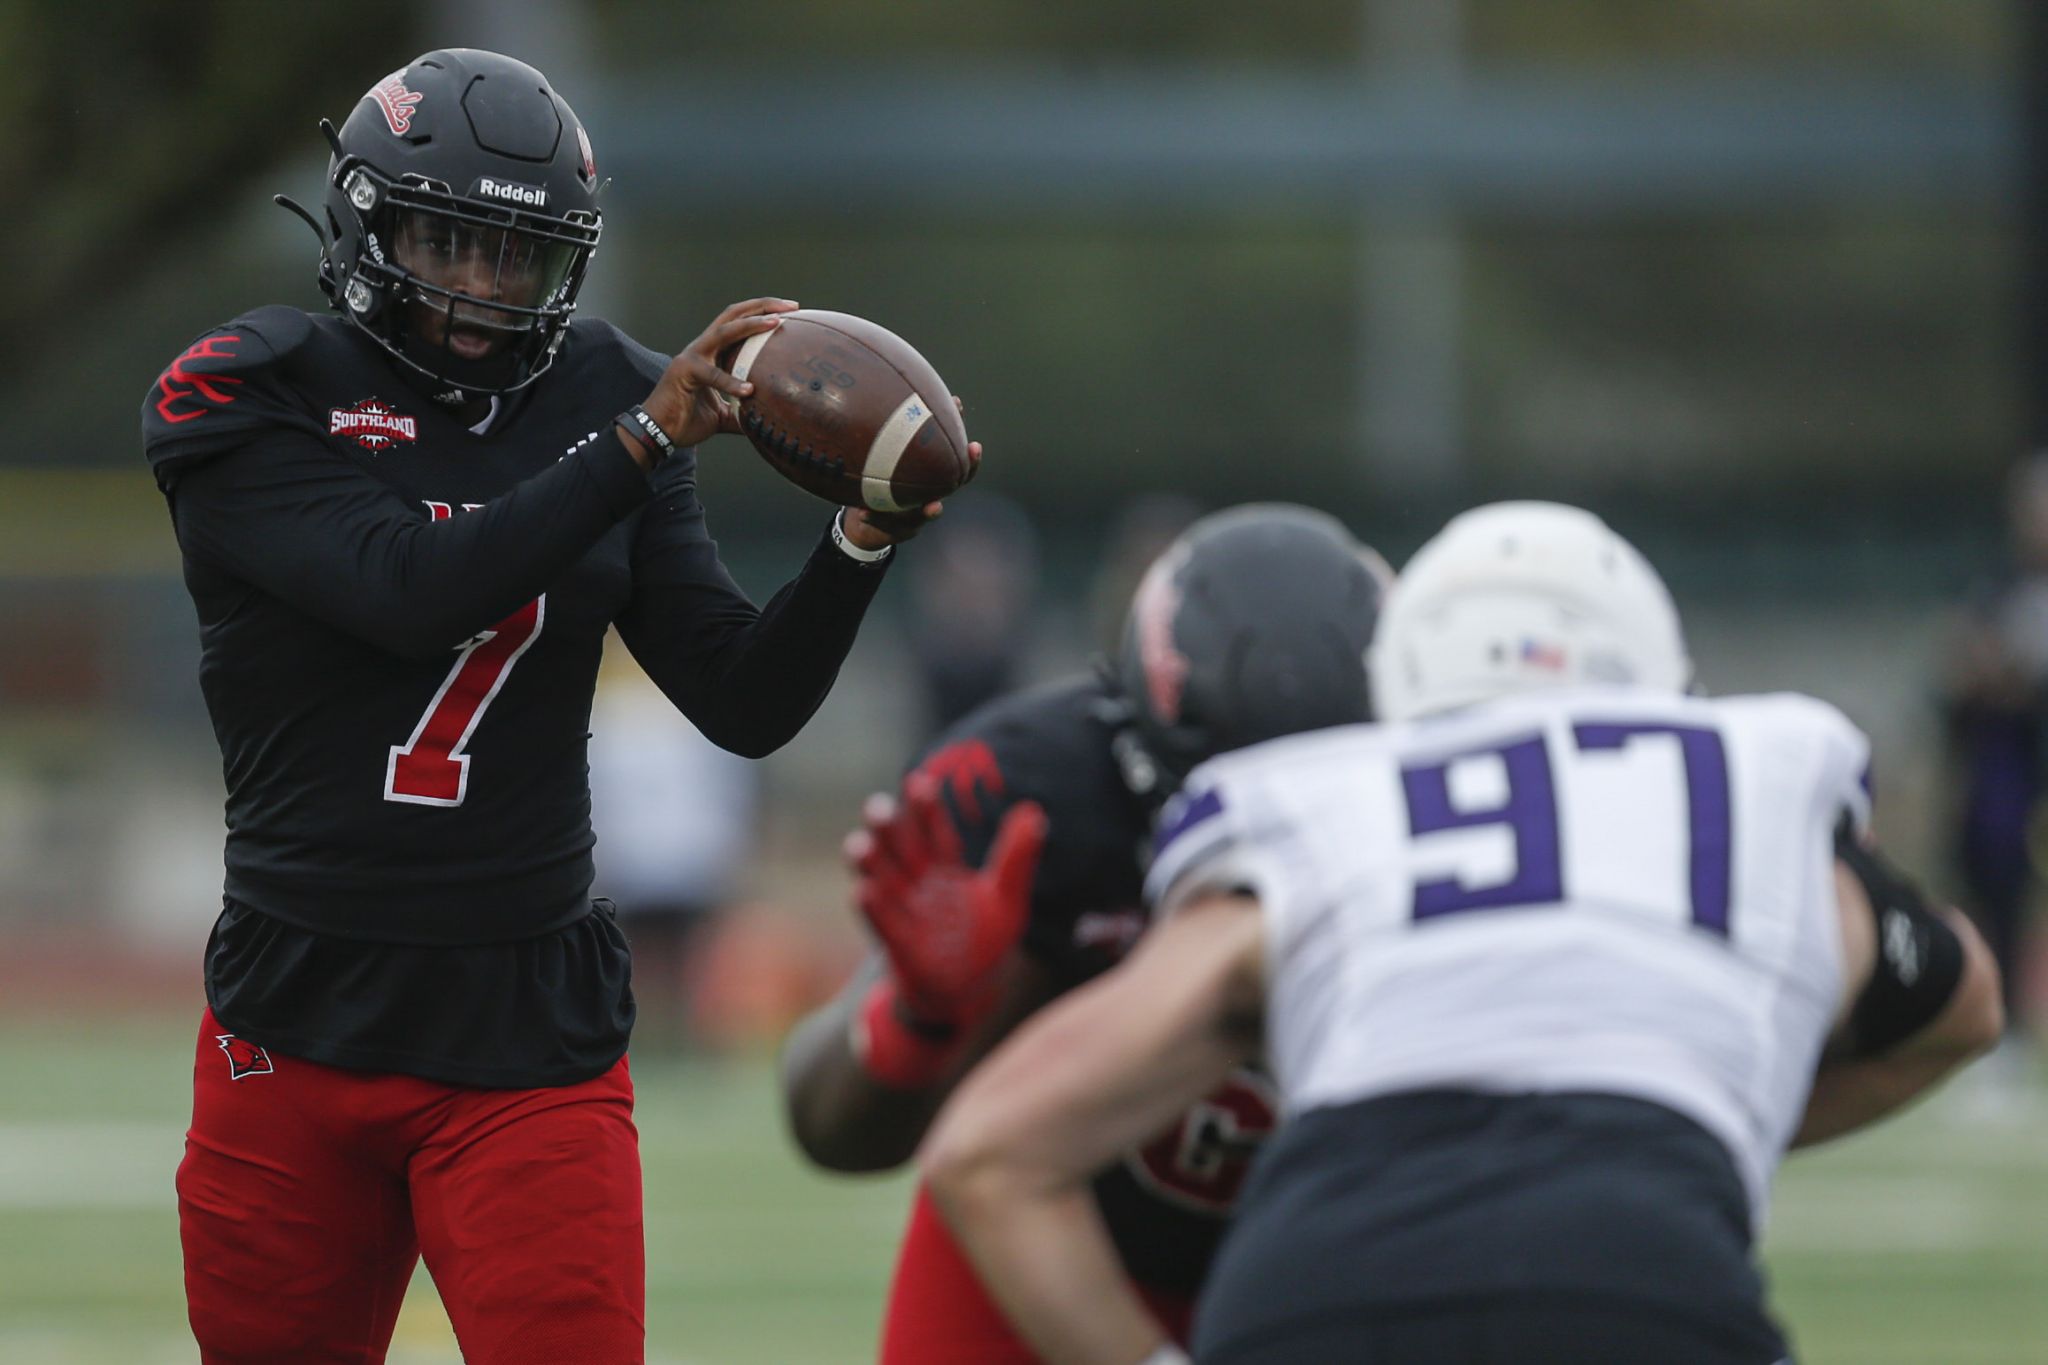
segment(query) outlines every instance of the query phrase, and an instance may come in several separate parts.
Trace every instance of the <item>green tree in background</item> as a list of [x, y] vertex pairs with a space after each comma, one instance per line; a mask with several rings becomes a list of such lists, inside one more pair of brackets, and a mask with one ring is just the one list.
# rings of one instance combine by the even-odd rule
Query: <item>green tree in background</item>
[[0, 142], [0, 181], [14, 188], [9, 208], [10, 286], [0, 293], [0, 325], [10, 337], [62, 328], [64, 318], [119, 298], [143, 276], [165, 268], [164, 248], [249, 194], [248, 177], [269, 173], [284, 153], [306, 146], [318, 117], [343, 115], [380, 62], [402, 61], [414, 51], [420, 6], [389, 0], [356, 0], [345, 7], [296, 3], [165, 3], [161, 0], [96, 0], [92, 4], [13, 0], [0, 5], [0, 124], [16, 132]]

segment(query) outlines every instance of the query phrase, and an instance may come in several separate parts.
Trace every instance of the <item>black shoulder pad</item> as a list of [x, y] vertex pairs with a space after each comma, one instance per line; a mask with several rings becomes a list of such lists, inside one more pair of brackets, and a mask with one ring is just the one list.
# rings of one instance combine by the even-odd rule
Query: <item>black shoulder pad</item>
[[279, 372], [284, 361], [312, 335], [312, 320], [298, 309], [274, 306], [257, 309], [198, 338], [164, 369], [143, 399], [141, 414], [145, 450], [160, 485], [168, 490], [177, 470], [241, 444], [252, 430], [282, 424], [301, 425], [310, 422], [292, 400]]
[[1921, 1030], [1943, 1010], [1959, 985], [1965, 961], [1959, 936], [1930, 907], [1917, 885], [1878, 851], [1864, 843], [1845, 819], [1836, 831], [1835, 856], [1855, 874], [1867, 894], [1875, 922], [1877, 951], [1872, 976], [1855, 1002], [1850, 1017], [1850, 1055], [1868, 1057], [1884, 1053]]

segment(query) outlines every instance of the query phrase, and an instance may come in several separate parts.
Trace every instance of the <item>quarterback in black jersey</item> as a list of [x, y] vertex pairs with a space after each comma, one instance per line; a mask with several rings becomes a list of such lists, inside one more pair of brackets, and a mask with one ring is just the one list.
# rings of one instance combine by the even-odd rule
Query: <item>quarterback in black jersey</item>
[[765, 298], [729, 306], [677, 357], [658, 355], [604, 322], [571, 316], [602, 223], [590, 138], [538, 70], [493, 53], [445, 49], [424, 55], [372, 88], [337, 132], [320, 226], [320, 280], [339, 317], [262, 307], [200, 337], [157, 378], [141, 410], [147, 456], [170, 511], [202, 637], [201, 685], [223, 754], [227, 825], [225, 903], [208, 945], [193, 1122], [178, 1180], [190, 1316], [205, 1362], [381, 1361], [414, 1261], [424, 1253], [469, 1361], [639, 1361], [645, 1332], [639, 1168], [625, 1055], [634, 1012], [627, 945], [606, 908], [593, 904], [586, 733], [604, 634], [612, 625], [653, 680], [717, 744], [756, 757], [791, 739], [827, 694], [883, 573], [891, 545], [937, 513], [936, 504], [887, 520], [850, 508], [766, 607], [753, 605], [723, 569], [696, 493], [694, 445], [736, 425], [721, 397], [749, 391], [713, 358], [796, 305]]
[[[847, 851], [858, 878], [857, 901], [882, 949], [837, 998], [800, 1023], [785, 1056], [786, 1105], [799, 1143], [819, 1165], [849, 1171], [885, 1169], [908, 1159], [952, 1086], [1026, 1015], [1113, 966], [1141, 934], [1144, 857], [1157, 809], [1185, 773], [1207, 755], [1283, 734], [1366, 718], [1365, 650], [1389, 576], [1383, 561], [1325, 514], [1277, 504], [1235, 508], [1198, 521], [1150, 568], [1133, 601], [1116, 667], [1026, 691], [984, 706], [943, 735], [906, 778], [899, 798], [872, 797]], [[1247, 1068], [1095, 1182], [1094, 1197], [1130, 1277], [1168, 1329], [1185, 1340], [1189, 1311], [1224, 1229], [1250, 1156], [1275, 1119], [1270, 1083]], [[1003, 1318], [921, 1190], [899, 1255], [881, 1347], [881, 1365], [1025, 1365], [1037, 1358]]]

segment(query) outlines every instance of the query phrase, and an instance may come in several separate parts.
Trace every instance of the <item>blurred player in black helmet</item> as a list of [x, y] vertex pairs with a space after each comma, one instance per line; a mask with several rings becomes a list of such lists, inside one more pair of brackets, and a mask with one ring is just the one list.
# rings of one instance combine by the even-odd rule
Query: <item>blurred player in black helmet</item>
[[223, 753], [228, 828], [224, 906], [208, 945], [192, 1126], [178, 1183], [190, 1316], [205, 1362], [381, 1361], [416, 1258], [424, 1254], [469, 1361], [639, 1361], [644, 1333], [640, 1178], [625, 1052], [634, 1015], [627, 946], [611, 916], [593, 903], [585, 733], [605, 628], [613, 624], [646, 672], [708, 737], [740, 754], [765, 755], [797, 733], [828, 691], [891, 553], [937, 506], [884, 519], [850, 508], [765, 609], [747, 600], [722, 567], [695, 490], [695, 445], [735, 426], [722, 398], [749, 391], [714, 362], [721, 349], [774, 327], [793, 302], [761, 297], [726, 308], [677, 356], [664, 356], [573, 310], [602, 228], [599, 174], [589, 135], [539, 71], [496, 53], [457, 49], [429, 52], [372, 87], [336, 132], [325, 200], [308, 217], [322, 241], [319, 280], [339, 317], [262, 307], [204, 335], [162, 372], [142, 406], [147, 455], [171, 510], [203, 641], [200, 679]]
[[[1143, 855], [1157, 808], [1192, 766], [1211, 754], [1282, 734], [1363, 719], [1368, 708], [1364, 656], [1388, 574], [1383, 561], [1325, 514], [1273, 503], [1235, 508], [1195, 522], [1154, 564], [1133, 599], [1118, 662], [1100, 673], [1046, 685], [982, 706], [941, 737], [906, 778], [899, 798], [873, 797], [847, 849], [858, 879], [857, 902], [881, 949], [838, 998], [801, 1023], [786, 1054], [785, 1092], [797, 1140], [818, 1164], [845, 1171], [881, 1170], [908, 1160], [940, 1104], [964, 1074], [1026, 1015], [1118, 962], [1142, 930]], [[1275, 1120], [1269, 1082], [1245, 1068], [1095, 1182], [1094, 1193], [1129, 1276], [1166, 1329], [1184, 1337], [1191, 1308], [1256, 1145]], [[884, 1365], [1021, 1365], [1037, 1358], [1009, 1325], [920, 1191], [895, 1271], [880, 1357]]]

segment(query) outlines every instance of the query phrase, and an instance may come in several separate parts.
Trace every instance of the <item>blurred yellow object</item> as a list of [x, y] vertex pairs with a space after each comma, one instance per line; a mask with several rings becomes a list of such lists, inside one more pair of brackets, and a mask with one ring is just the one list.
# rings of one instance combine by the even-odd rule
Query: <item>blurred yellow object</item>
[[117, 576], [176, 574], [181, 561], [163, 498], [139, 460], [134, 468], [119, 470], [0, 470], [0, 577]]

